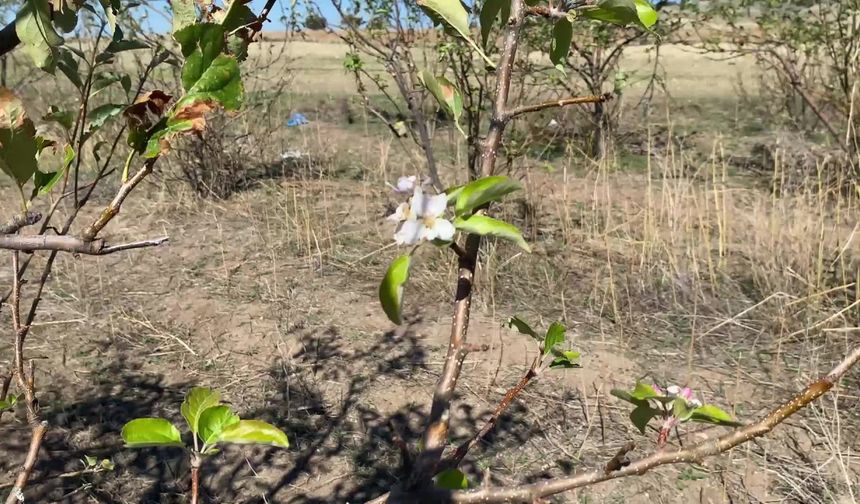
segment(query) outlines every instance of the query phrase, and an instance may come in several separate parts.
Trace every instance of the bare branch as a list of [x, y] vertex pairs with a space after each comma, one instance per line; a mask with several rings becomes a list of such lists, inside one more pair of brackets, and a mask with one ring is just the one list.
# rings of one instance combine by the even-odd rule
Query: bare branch
[[118, 214], [124, 201], [129, 194], [145, 177], [151, 173], [158, 157], [154, 157], [146, 160], [143, 167], [132, 177], [121, 186], [116, 195], [109, 205], [103, 210], [99, 216], [83, 233], [82, 238], [86, 241], [93, 241], [101, 230]]
[[697, 463], [704, 459], [724, 452], [768, 433], [788, 418], [828, 391], [854, 366], [860, 361], [860, 347], [856, 347], [825, 376], [809, 385], [802, 391], [776, 408], [756, 422], [716, 438], [706, 439], [688, 447], [654, 453], [626, 465], [624, 459], [631, 448], [628, 444], [607, 464], [598, 470], [577, 474], [570, 477], [554, 479], [515, 487], [487, 488], [471, 491], [452, 491], [435, 490], [409, 495], [407, 499], [392, 495], [389, 501], [393, 502], [400, 498], [400, 502], [494, 503], [509, 502], [530, 502], [563, 492], [609, 480], [643, 474], [659, 466], [683, 463]]
[[[466, 242], [465, 253], [458, 258], [458, 277], [448, 349], [441, 374], [435, 388], [428, 422], [422, 438], [423, 448], [406, 485], [407, 490], [413, 490], [426, 484], [433, 476], [447, 444], [451, 403], [466, 353], [465, 348], [469, 322], [474, 277], [481, 240], [480, 235], [469, 235]], [[497, 72], [496, 96], [487, 136], [482, 144], [481, 163], [481, 176], [489, 176], [493, 174], [506, 123], [505, 119], [513, 69], [521, 31], [524, 21], [523, 0], [512, 0], [510, 18], [505, 30], [504, 43]]]
[[598, 103], [603, 103], [612, 99], [612, 93], [605, 93], [602, 95], [597, 95], [574, 97], [556, 100], [552, 100], [535, 104], [522, 106], [509, 111], [506, 115], [506, 119], [508, 120], [520, 115], [539, 111], [551, 108], [563, 107], [572, 105], [576, 105]]
[[18, 504], [24, 501], [23, 494], [23, 490], [26, 486], [38, 458], [38, 454], [47, 429], [47, 422], [42, 422], [33, 428], [29, 450], [23, 466], [16, 479], [14, 486], [5, 501], [5, 504]]
[[253, 40], [254, 36], [256, 36], [262, 30], [264, 22], [268, 21], [268, 16], [277, 0], [267, 0], [267, 1], [256, 20], [252, 23], [251, 27], [251, 31], [249, 36], [249, 40]]
[[121, 251], [133, 249], [158, 246], [168, 242], [169, 237], [163, 237], [111, 246], [106, 245], [104, 239], [97, 239], [89, 241], [70, 235], [0, 235], [0, 249], [4, 249], [29, 252], [40, 250], [47, 250], [90, 255], [105, 255]]
[[12, 234], [17, 233], [20, 229], [38, 223], [42, 217], [41, 213], [33, 211], [29, 211], [22, 215], [21, 214], [13, 216], [6, 224], [0, 224], [0, 234]]
[[515, 386], [508, 390], [493, 412], [489, 420], [469, 439], [461, 444], [453, 454], [441, 463], [440, 469], [452, 468], [456, 468], [471, 449], [475, 447], [496, 425], [501, 416], [524, 389], [532, 379], [538, 375], [537, 366], [540, 361], [540, 357], [537, 357], [532, 365]]

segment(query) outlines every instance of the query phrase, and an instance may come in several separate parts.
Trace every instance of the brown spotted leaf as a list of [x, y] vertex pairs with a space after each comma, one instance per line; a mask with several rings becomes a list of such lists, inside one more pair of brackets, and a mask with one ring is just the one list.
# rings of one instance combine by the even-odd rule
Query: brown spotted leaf
[[33, 122], [27, 117], [21, 100], [6, 88], [0, 88], [0, 169], [11, 177], [20, 188], [31, 178], [38, 168], [37, 159], [39, 147]]

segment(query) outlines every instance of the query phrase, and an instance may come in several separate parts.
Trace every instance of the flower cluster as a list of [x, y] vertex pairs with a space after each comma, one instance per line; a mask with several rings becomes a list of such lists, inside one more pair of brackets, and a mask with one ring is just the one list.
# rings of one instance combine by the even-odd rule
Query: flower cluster
[[666, 387], [665, 390], [655, 384], [653, 387], [658, 394], [671, 398], [680, 398], [684, 400], [688, 408], [696, 408], [702, 406], [702, 402], [694, 397], [692, 389], [688, 387], [680, 387], [676, 385], [671, 385]]
[[395, 192], [403, 194], [412, 191], [412, 196], [409, 201], [399, 205], [394, 213], [387, 218], [398, 223], [394, 237], [397, 245], [413, 245], [423, 240], [431, 241], [436, 240], [447, 242], [453, 239], [455, 229], [453, 224], [443, 216], [448, 204], [447, 194], [425, 195], [421, 186], [416, 176], [409, 177], [400, 177], [395, 188]]

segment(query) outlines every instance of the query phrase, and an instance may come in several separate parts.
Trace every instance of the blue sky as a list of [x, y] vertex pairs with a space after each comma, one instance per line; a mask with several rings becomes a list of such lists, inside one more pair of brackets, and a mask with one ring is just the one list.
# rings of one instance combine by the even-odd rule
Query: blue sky
[[[284, 16], [289, 16], [292, 0], [278, 0], [275, 5], [269, 17], [271, 21], [266, 24], [265, 30], [274, 30], [278, 31], [284, 29], [284, 23], [280, 20]], [[149, 26], [153, 29], [160, 32], [166, 32], [169, 28], [169, 13], [166, 7], [166, 2], [152, 2], [153, 8], [162, 8], [161, 15], [153, 13], [148, 16]], [[317, 7], [329, 20], [333, 22], [337, 21], [337, 16], [329, 0], [316, 0]], [[250, 4], [251, 10], [258, 14], [267, 0], [252, 0]], [[304, 2], [297, 2], [297, 8], [299, 12], [298, 19], [303, 20], [307, 11], [301, 4]]]

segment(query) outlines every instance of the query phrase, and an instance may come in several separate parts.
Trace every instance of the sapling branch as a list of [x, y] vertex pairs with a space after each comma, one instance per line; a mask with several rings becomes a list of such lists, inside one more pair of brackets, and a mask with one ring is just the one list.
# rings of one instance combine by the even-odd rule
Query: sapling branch
[[10, 492], [5, 501], [5, 504], [18, 504], [24, 501], [23, 490], [26, 486], [38, 459], [38, 455], [45, 435], [47, 431], [47, 422], [41, 422], [33, 427], [29, 449], [24, 464], [21, 469]]
[[[199, 498], [199, 486], [201, 459], [200, 455], [196, 452], [191, 453], [191, 489], [190, 504], [198, 504]], [[196, 435], [195, 437], [195, 444], [196, 442]]]
[[574, 97], [556, 100], [551, 100], [535, 104], [518, 107], [510, 111], [505, 115], [505, 119], [508, 120], [523, 114], [541, 111], [546, 109], [563, 107], [572, 105], [576, 105], [602, 103], [609, 101], [612, 97], [612, 93], [605, 93], [601, 95], [595, 95]]
[[85, 230], [82, 235], [83, 240], [88, 241], [94, 240], [98, 234], [120, 211], [123, 203], [127, 197], [152, 171], [158, 157], [146, 159], [142, 168], [119, 188], [116, 195], [109, 205], [104, 209], [96, 220], [89, 226]]
[[[447, 444], [451, 403], [466, 353], [464, 349], [468, 332], [474, 277], [481, 240], [479, 235], [469, 234], [466, 241], [465, 253], [458, 258], [458, 279], [454, 304], [454, 313], [447, 352], [440, 377], [435, 387], [429, 419], [422, 438], [423, 448], [407, 484], [408, 490], [424, 486], [433, 476]], [[497, 72], [496, 98], [487, 136], [482, 146], [481, 162], [481, 174], [485, 177], [493, 175], [498, 151], [506, 124], [505, 117], [518, 41], [523, 22], [523, 0], [512, 0], [510, 18], [505, 30], [504, 45]]]
[[443, 460], [440, 465], [440, 469], [453, 468], [457, 468], [467, 454], [493, 430], [502, 414], [507, 410], [510, 405], [521, 393], [532, 379], [538, 376], [541, 370], [541, 358], [539, 355], [533, 362], [531, 366], [514, 387], [508, 390], [494, 410], [491, 416], [481, 429], [474, 434], [471, 438], [461, 444], [452, 455]]
[[88, 255], [106, 255], [120, 251], [158, 246], [168, 242], [168, 237], [163, 237], [109, 246], [101, 239], [86, 241], [72, 235], [34, 235], [30, 236], [14, 235], [0, 235], [0, 249], [4, 249], [31, 252], [39, 250], [57, 251]]
[[35, 211], [29, 211], [25, 213], [14, 215], [8, 222], [0, 225], [0, 235], [9, 234], [15, 234], [21, 229], [28, 226], [34, 225], [42, 219], [42, 214]]
[[705, 439], [687, 447], [673, 450], [661, 450], [627, 464], [625, 458], [634, 447], [630, 444], [624, 446], [614, 458], [602, 468], [567, 477], [548, 480], [532, 484], [513, 487], [485, 488], [472, 491], [457, 491], [431, 490], [409, 495], [409, 502], [497, 503], [506, 502], [530, 502], [574, 489], [592, 485], [605, 481], [643, 474], [659, 466], [683, 463], [698, 463], [704, 459], [727, 451], [768, 433], [787, 419], [834, 387], [845, 374], [860, 361], [860, 346], [849, 353], [827, 374], [772, 410], [758, 421], [718, 437]]

